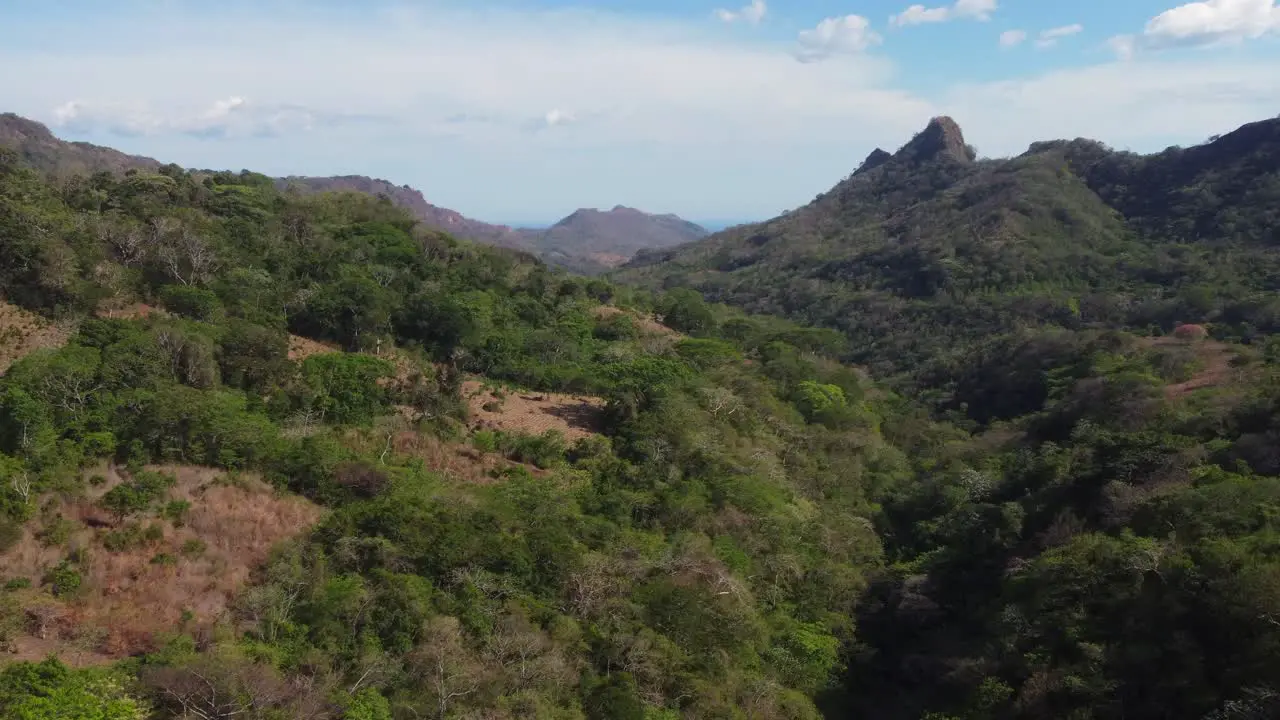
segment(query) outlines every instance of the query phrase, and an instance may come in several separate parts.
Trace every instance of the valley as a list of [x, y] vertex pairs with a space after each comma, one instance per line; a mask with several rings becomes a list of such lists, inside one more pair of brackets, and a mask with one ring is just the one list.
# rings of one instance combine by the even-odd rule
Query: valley
[[878, 150], [814, 202], [769, 221], [714, 232], [626, 207], [580, 211], [539, 233], [483, 224], [429, 204], [417, 190], [363, 177], [275, 178], [247, 171], [192, 170], [55, 138], [39, 125], [6, 115], [0, 123], [0, 631], [0, 711], [31, 718], [623, 718], [918, 719], [1268, 717], [1280, 709], [1280, 566], [1275, 509], [1280, 501], [1280, 309], [1275, 231], [1280, 194], [1280, 119], [1252, 123], [1198, 146], [1138, 156], [1083, 139], [1039, 142], [1013, 158], [980, 158], [954, 120], [937, 117], [894, 153]]

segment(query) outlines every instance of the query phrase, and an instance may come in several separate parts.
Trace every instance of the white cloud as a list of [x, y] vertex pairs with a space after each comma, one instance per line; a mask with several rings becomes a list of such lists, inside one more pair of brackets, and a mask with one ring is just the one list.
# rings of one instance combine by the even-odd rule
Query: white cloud
[[489, 220], [553, 220], [579, 206], [633, 205], [705, 219], [762, 217], [807, 202], [854, 168], [872, 147], [896, 148], [936, 114], [952, 114], [985, 155], [1020, 153], [1032, 140], [1084, 136], [1143, 151], [1196, 140], [1275, 113], [1280, 103], [1280, 75], [1258, 45], [1247, 57], [1204, 55], [1194, 63], [1139, 53], [1132, 61], [1040, 74], [1009, 82], [968, 83], [926, 94], [906, 90], [883, 52], [867, 52], [881, 41], [863, 17], [832, 18], [799, 36], [798, 47], [728, 36], [706, 18], [668, 22], [587, 11], [519, 11], [489, 7], [445, 11], [438, 2], [399, 6], [395, 13], [293, 3], [167, 4], [161, 13], [150, 0], [123, 0], [94, 23], [66, 29], [54, 17], [24, 45], [0, 27], [0, 67], [22, 67], [23, 73], [0, 73], [1, 107], [56, 125], [58, 133], [193, 167], [248, 168], [272, 174], [368, 174], [421, 188], [432, 202]]
[[1206, 0], [1184, 4], [1165, 11], [1148, 21], [1140, 35], [1117, 35], [1108, 42], [1121, 58], [1131, 57], [1137, 50], [1176, 47], [1201, 47], [1230, 44], [1257, 39], [1269, 34], [1280, 34], [1280, 7], [1275, 0]]
[[1016, 29], [1002, 32], [999, 37], [999, 46], [1005, 48], [1009, 48], [1017, 46], [1023, 43], [1027, 38], [1027, 32]]
[[749, 4], [737, 10], [718, 9], [714, 12], [720, 20], [727, 23], [732, 23], [740, 20], [752, 25], [759, 24], [767, 13], [767, 6], [765, 0], [753, 0]]
[[1126, 61], [1132, 59], [1136, 49], [1136, 38], [1132, 35], [1119, 35], [1111, 37], [1107, 41], [1107, 45], [1116, 55], [1121, 61]]
[[1203, 2], [1193, 2], [1165, 11], [1147, 23], [1143, 34], [1152, 41], [1163, 44], [1184, 44], [1199, 45], [1255, 39], [1268, 33], [1280, 31], [1280, 9], [1273, 0], [1207, 0]]
[[1274, 108], [1280, 104], [1280, 76], [1266, 63], [1200, 59], [1193, 61], [1138, 59], [1056, 71], [1025, 79], [955, 86], [941, 105], [965, 130], [967, 138], [988, 156], [1019, 153], [1035, 140], [1083, 137], [1098, 139], [1113, 146], [1148, 152], [1173, 144], [1192, 143], [1275, 114]]
[[869, 21], [864, 17], [856, 15], [823, 19], [814, 29], [800, 31], [798, 38], [799, 48], [796, 53], [796, 58], [805, 63], [814, 62], [842, 54], [850, 55], [861, 53], [873, 46], [880, 44], [882, 40], [878, 34], [871, 30]]
[[1069, 25], [1052, 28], [1040, 32], [1037, 39], [1036, 46], [1042, 48], [1048, 48], [1056, 45], [1060, 39], [1078, 34], [1085, 28], [1080, 24]]
[[960, 19], [974, 19], [986, 22], [997, 9], [998, 4], [997, 0], [958, 0], [950, 6], [927, 7], [919, 4], [912, 5], [890, 18], [890, 25], [903, 26], [942, 22]]
[[73, 100], [62, 103], [52, 111], [51, 124], [56, 127], [83, 133], [100, 131], [127, 136], [144, 136], [176, 133], [200, 138], [261, 136], [272, 136], [287, 132], [312, 130], [319, 123], [342, 122], [341, 116], [324, 116], [296, 106], [255, 104], [238, 95], [197, 106], [179, 106], [160, 110], [147, 103], [127, 104]]
[[573, 113], [557, 109], [553, 109], [544, 115], [545, 126], [552, 127], [573, 123], [577, 120]]

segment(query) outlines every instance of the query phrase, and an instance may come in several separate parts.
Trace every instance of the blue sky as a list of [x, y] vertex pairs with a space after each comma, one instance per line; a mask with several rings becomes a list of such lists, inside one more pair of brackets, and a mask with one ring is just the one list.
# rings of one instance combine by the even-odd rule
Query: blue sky
[[804, 204], [848, 173], [875, 147], [896, 148], [938, 113], [954, 116], [983, 156], [1019, 154], [1032, 140], [1085, 136], [1139, 152], [1192, 142], [1280, 112], [1280, 11], [1273, 0], [950, 0], [913, 5], [910, 0], [367, 0], [236, 0], [214, 3], [185, 0], [0, 0], [0, 108], [41, 120], [62, 137], [99, 143], [191, 167], [248, 168], [272, 174], [367, 174], [420, 188], [430, 201], [491, 222], [548, 222], [581, 207], [633, 206], [707, 221], [758, 219]]

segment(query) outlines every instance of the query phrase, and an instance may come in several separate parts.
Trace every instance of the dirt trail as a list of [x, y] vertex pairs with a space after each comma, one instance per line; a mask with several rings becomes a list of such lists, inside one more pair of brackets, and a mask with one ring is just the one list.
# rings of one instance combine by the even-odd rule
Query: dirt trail
[[1178, 399], [1200, 389], [1223, 385], [1232, 378], [1235, 373], [1231, 364], [1233, 357], [1231, 345], [1213, 340], [1189, 340], [1168, 336], [1150, 339], [1146, 344], [1150, 347], [1187, 347], [1192, 348], [1197, 359], [1204, 365], [1194, 376], [1185, 381], [1168, 385], [1163, 389], [1168, 399]]

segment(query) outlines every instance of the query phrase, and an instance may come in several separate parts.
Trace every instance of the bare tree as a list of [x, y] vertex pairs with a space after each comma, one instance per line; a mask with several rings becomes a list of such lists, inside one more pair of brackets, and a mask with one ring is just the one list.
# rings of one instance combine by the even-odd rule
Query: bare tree
[[32, 482], [27, 472], [23, 471], [12, 475], [10, 483], [11, 487], [14, 491], [22, 500], [25, 503], [29, 501], [32, 488]]
[[450, 708], [478, 690], [484, 675], [484, 666], [464, 644], [458, 619], [441, 615], [428, 621], [422, 639], [410, 656], [409, 660], [424, 684], [425, 693], [432, 702], [437, 718], [443, 719], [448, 715]]
[[143, 674], [143, 682], [154, 690], [164, 704], [188, 717], [204, 720], [227, 720], [254, 717], [270, 712], [299, 720], [326, 720], [337, 717], [337, 710], [324, 699], [330, 689], [326, 683], [314, 677], [300, 675], [286, 679], [270, 666], [225, 657], [205, 656], [183, 666], [153, 668]]
[[141, 263], [146, 254], [147, 244], [146, 234], [140, 228], [119, 223], [106, 222], [99, 224], [97, 231], [99, 238], [107, 243], [112, 249], [118, 261], [126, 267], [133, 267]]
[[153, 241], [157, 259], [171, 278], [187, 286], [206, 284], [218, 264], [216, 254], [210, 244], [175, 217], [155, 218], [152, 223]]

